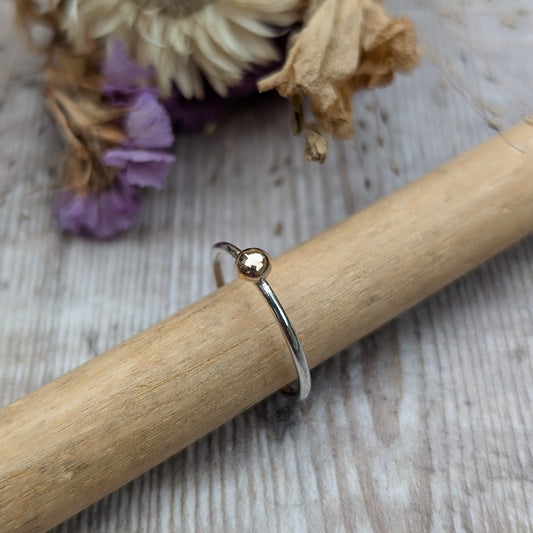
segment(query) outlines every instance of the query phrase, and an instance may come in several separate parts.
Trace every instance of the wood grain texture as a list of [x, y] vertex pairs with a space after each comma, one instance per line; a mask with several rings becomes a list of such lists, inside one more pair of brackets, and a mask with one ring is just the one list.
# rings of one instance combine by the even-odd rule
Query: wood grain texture
[[[4, 514], [0, 531], [34, 533], [53, 527], [156, 465], [297, 378], [294, 367], [276, 325], [260, 296], [249, 284], [237, 281], [207, 296], [0, 411], [0, 499]], [[297, 329], [311, 368], [348, 346], [533, 231], [533, 125], [525, 121], [495, 137], [280, 256], [270, 277]], [[398, 432], [378, 411], [378, 430]]]
[[[425, 64], [409, 78], [400, 78], [391, 88], [355, 97], [359, 135], [353, 143], [336, 144], [323, 167], [311, 166], [302, 160], [299, 142], [288, 137], [284, 104], [271, 97], [245, 106], [211, 136], [179, 137], [176, 148], [179, 160], [166, 194], [148, 196], [140, 227], [119, 242], [95, 243], [58, 236], [50, 214], [52, 170], [60, 150], [57, 135], [42, 106], [37, 61], [14, 41], [8, 16], [2, 19], [2, 79], [0, 219], [0, 396], [5, 405], [209, 292], [213, 287], [207, 251], [213, 241], [224, 239], [263, 246], [276, 255], [456, 155], [530, 112], [531, 65], [523, 61], [531, 45], [531, 15], [521, 3], [502, 1], [487, 3], [394, 3], [393, 10], [409, 14], [418, 25], [426, 50]], [[313, 394], [307, 404], [291, 406], [282, 395], [272, 397], [61, 526], [57, 531], [370, 531], [529, 531], [532, 526], [532, 461], [533, 242], [528, 239], [313, 371]]]

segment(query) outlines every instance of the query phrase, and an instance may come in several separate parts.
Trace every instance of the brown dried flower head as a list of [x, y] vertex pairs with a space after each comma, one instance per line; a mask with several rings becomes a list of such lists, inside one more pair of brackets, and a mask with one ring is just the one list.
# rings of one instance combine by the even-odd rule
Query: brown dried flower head
[[324, 0], [311, 2], [303, 29], [293, 40], [289, 55], [282, 69], [258, 82], [259, 91], [276, 89], [281, 96], [288, 98], [301, 91], [310, 101], [312, 112], [321, 127], [336, 138], [345, 139], [353, 136], [352, 117], [352, 94], [357, 89], [372, 88], [390, 83], [396, 71], [409, 71], [419, 62], [419, 55], [414, 28], [408, 18], [393, 19], [385, 11], [381, 5], [374, 0]]
[[116, 176], [116, 169], [102, 164], [103, 153], [112, 146], [120, 144], [124, 139], [124, 134], [120, 126], [120, 119], [125, 111], [111, 107], [104, 101], [101, 93], [100, 60], [100, 52], [96, 48], [92, 54], [81, 56], [74, 55], [67, 47], [56, 46], [49, 55], [45, 71], [45, 96], [46, 102], [59, 127], [68, 146], [66, 151], [63, 172], [63, 184], [75, 187], [80, 191], [101, 190], [110, 187]]

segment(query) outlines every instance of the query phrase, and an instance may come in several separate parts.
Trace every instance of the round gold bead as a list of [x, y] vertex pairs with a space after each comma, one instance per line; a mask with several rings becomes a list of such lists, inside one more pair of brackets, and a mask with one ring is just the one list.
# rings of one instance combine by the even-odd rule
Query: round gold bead
[[247, 281], [257, 282], [267, 277], [271, 270], [271, 258], [264, 250], [257, 248], [249, 248], [241, 251], [238, 255], [235, 261], [235, 266], [238, 277]]

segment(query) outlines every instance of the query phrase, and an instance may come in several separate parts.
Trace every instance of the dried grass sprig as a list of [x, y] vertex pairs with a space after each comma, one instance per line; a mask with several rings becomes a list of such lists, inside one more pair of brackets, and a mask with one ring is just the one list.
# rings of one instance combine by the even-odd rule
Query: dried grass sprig
[[104, 98], [101, 91], [102, 79], [100, 73], [101, 53], [97, 48], [91, 55], [77, 56], [67, 46], [55, 45], [50, 51], [45, 69], [45, 99], [48, 107], [59, 127], [68, 146], [61, 180], [63, 185], [76, 188], [81, 191], [96, 191], [109, 188], [115, 179], [117, 172], [115, 168], [103, 165], [103, 156], [107, 150], [124, 142], [125, 136], [121, 123], [125, 110], [112, 107]]
[[[46, 54], [44, 95], [47, 106], [58, 126], [67, 145], [65, 153], [60, 182], [63, 186], [74, 187], [81, 193], [101, 190], [109, 187], [116, 177], [116, 169], [103, 164], [102, 160], [104, 152], [111, 147], [122, 143], [124, 136], [120, 123], [125, 110], [113, 108], [106, 102], [101, 90], [102, 76], [100, 72], [103, 52], [101, 45], [93, 42], [89, 53], [77, 56], [66, 41], [60, 27], [61, 13], [65, 8], [63, 0], [48, 0], [44, 2], [37, 2], [33, 0], [17, 0], [16, 20], [30, 48]], [[48, 38], [43, 42], [35, 38], [35, 27], [44, 27], [48, 32]]]
[[[29, 48], [39, 52], [46, 52], [60, 40], [60, 16], [63, 0], [49, 0], [45, 6], [34, 0], [16, 0], [15, 20]], [[38, 28], [44, 29], [47, 34], [44, 39], [38, 39], [35, 30]]]

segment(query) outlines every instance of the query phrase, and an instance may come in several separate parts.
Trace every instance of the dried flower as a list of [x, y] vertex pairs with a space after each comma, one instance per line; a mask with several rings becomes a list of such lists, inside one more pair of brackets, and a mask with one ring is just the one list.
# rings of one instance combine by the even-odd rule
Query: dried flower
[[[97, 73], [98, 67], [88, 57], [78, 58], [59, 48], [48, 68], [47, 102], [61, 127], [69, 147], [66, 154], [63, 179], [66, 189], [61, 192], [56, 211], [58, 221], [63, 230], [105, 239], [131, 227], [140, 206], [140, 197], [135, 187], [162, 187], [174, 156], [159, 150], [171, 146], [174, 140], [169, 116], [157, 96], [157, 89], [149, 86], [150, 73], [134, 64], [117, 42], [110, 49], [110, 55], [103, 67], [104, 77]], [[118, 77], [113, 69], [115, 63], [121, 70], [123, 77]]]
[[165, 148], [171, 146], [174, 140], [170, 119], [166, 110], [154, 94], [146, 91], [141, 91], [132, 98], [128, 111], [124, 118], [124, 129], [127, 136], [123, 145], [142, 148]]
[[140, 197], [135, 187], [127, 183], [119, 177], [109, 188], [95, 192], [87, 190], [80, 191], [74, 188], [69, 188], [61, 192], [56, 207], [56, 217], [61, 228], [66, 231], [81, 235], [102, 238], [110, 238], [118, 233], [131, 228], [134, 223], [140, 207]]
[[60, 129], [67, 144], [63, 176], [63, 185], [70, 187], [95, 191], [110, 187], [115, 177], [114, 173], [102, 163], [102, 155], [110, 147], [123, 144], [125, 136], [121, 123], [125, 110], [112, 107], [105, 102], [100, 91], [101, 79], [99, 72], [99, 57], [90, 56], [82, 57], [75, 56], [69, 50], [56, 45], [50, 53], [45, 72], [45, 94], [46, 102]]
[[106, 56], [104, 60], [102, 68], [103, 79], [102, 88], [107, 97], [116, 98], [121, 95], [126, 96], [138, 91], [140, 87], [146, 87], [150, 82], [154, 75], [154, 69], [151, 67], [141, 67], [133, 62], [123, 43], [115, 39], [111, 39], [107, 44]]
[[257, 80], [278, 67], [280, 63], [276, 62], [255, 69], [245, 74], [241, 82], [237, 85], [229, 88], [227, 94], [223, 97], [206, 83], [204, 97], [200, 100], [195, 98], [187, 100], [175, 86], [170, 97], [164, 101], [165, 106], [176, 129], [183, 131], [194, 131], [199, 130], [207, 123], [219, 120], [230, 113], [244, 99], [257, 93]]
[[16, 20], [29, 47], [38, 51], [46, 51], [54, 42], [57, 36], [58, 26], [59, 5], [62, 0], [17, 0], [16, 5]]
[[175, 159], [172, 155], [162, 152], [132, 149], [113, 149], [107, 151], [104, 155], [103, 160], [106, 165], [118, 168], [121, 180], [129, 185], [135, 185], [141, 187], [152, 187], [158, 189], [162, 188], [170, 167]]
[[104, 38], [113, 38], [122, 40], [137, 64], [153, 66], [161, 89], [166, 96], [170, 94], [173, 81], [184, 98], [202, 99], [204, 95], [204, 77], [219, 95], [226, 96], [228, 88], [240, 83], [245, 73], [255, 65], [264, 65], [280, 57], [279, 51], [272, 41], [285, 28], [300, 20], [302, 0], [201, 0], [182, 2], [162, 0], [71, 0], [64, 6], [60, 5], [60, 23], [68, 40], [79, 53], [86, 53], [94, 41]]
[[[323, 162], [327, 153], [327, 132], [340, 139], [353, 136], [351, 98], [354, 90], [388, 84], [396, 71], [407, 71], [419, 61], [414, 29], [407, 19], [391, 19], [376, 0], [19, 0], [17, 7], [19, 19], [29, 36], [32, 24], [44, 25], [49, 31], [49, 41], [41, 48], [49, 53], [46, 74], [46, 101], [67, 142], [63, 179], [66, 188], [61, 194], [56, 214], [62, 228], [72, 232], [107, 238], [132, 226], [140, 205], [139, 187], [161, 188], [174, 157], [163, 150], [173, 144], [171, 118], [180, 129], [194, 129], [218, 118], [240, 98], [254, 92], [258, 76], [271, 72], [283, 55], [281, 42], [303, 18], [303, 30], [290, 36], [292, 47], [282, 69], [257, 83], [261, 92], [275, 88], [281, 95], [290, 98], [294, 107], [293, 129], [305, 134], [307, 159]], [[306, 121], [301, 96], [307, 96], [317, 123]]]
[[327, 138], [323, 130], [316, 124], [310, 124], [305, 126], [305, 154], [308, 161], [313, 161], [323, 163], [326, 157], [328, 149], [328, 143]]
[[419, 57], [414, 29], [408, 19], [391, 19], [376, 0], [324, 0], [312, 2], [302, 31], [295, 38], [287, 59], [282, 69], [259, 82], [258, 87], [260, 91], [276, 89], [280, 95], [289, 98], [299, 91], [309, 98], [312, 112], [322, 129], [338, 138], [349, 138], [353, 136], [351, 99], [354, 91], [363, 88], [374, 88], [391, 82], [395, 71], [408, 71], [418, 63]]

